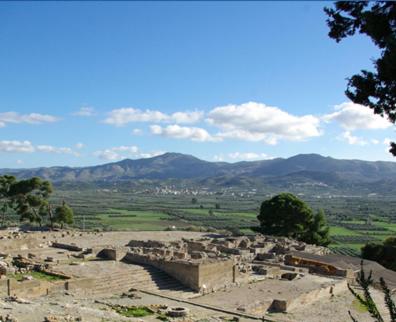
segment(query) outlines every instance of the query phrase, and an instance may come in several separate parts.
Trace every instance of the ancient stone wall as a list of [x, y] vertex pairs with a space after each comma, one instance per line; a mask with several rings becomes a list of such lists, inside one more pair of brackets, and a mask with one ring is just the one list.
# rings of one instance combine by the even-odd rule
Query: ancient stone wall
[[218, 261], [211, 263], [203, 263], [199, 265], [199, 284], [203, 289], [202, 291], [210, 292], [215, 291], [219, 289], [224, 288], [224, 286], [230, 285], [235, 282], [236, 276], [235, 277], [236, 272], [234, 272], [234, 264], [232, 260], [227, 260], [225, 261]]
[[347, 277], [349, 274], [348, 270], [338, 268], [330, 264], [318, 261], [290, 255], [285, 255], [285, 264], [288, 265], [308, 268], [311, 273], [316, 273], [325, 275], [334, 276]]
[[113, 247], [111, 248], [104, 248], [97, 252], [96, 256], [104, 259], [113, 260], [118, 260], [116, 261], [122, 260], [125, 256], [128, 250], [128, 248], [126, 247]]
[[182, 283], [183, 285], [187, 286], [196, 291], [200, 291], [199, 278], [199, 270], [198, 265], [190, 262], [184, 261], [166, 261], [162, 259], [143, 255], [131, 253], [127, 253], [123, 260], [125, 262], [136, 264], [149, 265], [157, 268], [165, 272]]
[[234, 282], [235, 279], [234, 264], [232, 260], [217, 261], [211, 262], [193, 262], [182, 260], [166, 260], [156, 257], [132, 253], [128, 253], [123, 260], [126, 262], [137, 264], [150, 265], [155, 267], [165, 272], [193, 290], [203, 292], [210, 292], [221, 288]]

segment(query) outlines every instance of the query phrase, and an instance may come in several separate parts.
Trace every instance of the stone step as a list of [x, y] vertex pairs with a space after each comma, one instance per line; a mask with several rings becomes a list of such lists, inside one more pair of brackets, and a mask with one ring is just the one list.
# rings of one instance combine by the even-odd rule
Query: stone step
[[147, 266], [140, 266], [136, 265], [132, 270], [129, 263], [124, 265], [128, 265], [128, 271], [116, 271], [112, 274], [107, 274], [98, 278], [98, 283], [94, 288], [90, 290], [90, 294], [97, 295], [109, 293], [109, 289], [111, 289], [111, 293], [121, 293], [127, 291], [132, 288], [156, 292], [166, 295], [185, 299], [194, 297], [198, 294], [182, 284], [174, 278], [162, 271], [153, 267]]
[[165, 289], [176, 290], [183, 289], [187, 288], [177, 281], [173, 280], [166, 280], [156, 281], [148, 280], [143, 282], [129, 281], [122, 281], [107, 283], [105, 285], [101, 284], [97, 285], [94, 289], [98, 290], [101, 289], [105, 290], [112, 289], [121, 289], [130, 288], [145, 289], [150, 288], [161, 289]]

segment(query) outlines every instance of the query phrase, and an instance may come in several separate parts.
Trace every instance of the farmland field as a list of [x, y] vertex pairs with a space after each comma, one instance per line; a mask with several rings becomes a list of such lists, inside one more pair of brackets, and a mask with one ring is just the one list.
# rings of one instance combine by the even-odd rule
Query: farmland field
[[[159, 194], [152, 191], [123, 191], [104, 189], [76, 189], [72, 190], [56, 190], [51, 202], [58, 203], [64, 200], [71, 205], [75, 213], [75, 227], [80, 229], [127, 230], [162, 230], [171, 229], [212, 230], [238, 230], [244, 233], [252, 233], [251, 227], [258, 227], [258, 222], [256, 218], [262, 201], [268, 199], [270, 195], [257, 192], [249, 194], [244, 191], [230, 191], [218, 193], [206, 194], [177, 193], [173, 194]], [[323, 209], [329, 222], [332, 241], [330, 247], [336, 252], [342, 254], [358, 255], [362, 246], [368, 242], [379, 242], [396, 234], [396, 200], [388, 197], [365, 198], [347, 197], [338, 197], [298, 196], [309, 204], [314, 210]]]

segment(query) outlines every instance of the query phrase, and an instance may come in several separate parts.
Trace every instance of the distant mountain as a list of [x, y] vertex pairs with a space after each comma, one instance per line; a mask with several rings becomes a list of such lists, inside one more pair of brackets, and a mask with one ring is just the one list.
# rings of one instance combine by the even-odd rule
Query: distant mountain
[[337, 188], [361, 188], [365, 191], [374, 191], [375, 186], [380, 187], [382, 191], [387, 191], [387, 187], [394, 187], [396, 182], [396, 162], [374, 162], [358, 160], [340, 160], [315, 154], [301, 154], [286, 159], [280, 158], [269, 160], [231, 163], [221, 162], [210, 162], [199, 159], [193, 156], [177, 153], [167, 153], [156, 157], [134, 160], [127, 159], [117, 162], [97, 166], [73, 168], [69, 167], [54, 167], [26, 169], [0, 169], [0, 173], [10, 173], [22, 178], [37, 176], [50, 180], [56, 183], [114, 183], [121, 182], [125, 183], [169, 181], [175, 183], [179, 182], [203, 186], [226, 187], [234, 186], [239, 187], [279, 187], [302, 186]]

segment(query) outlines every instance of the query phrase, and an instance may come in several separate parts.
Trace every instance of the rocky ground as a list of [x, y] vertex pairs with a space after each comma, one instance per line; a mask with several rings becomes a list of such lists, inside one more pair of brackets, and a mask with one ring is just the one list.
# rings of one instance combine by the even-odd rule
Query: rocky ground
[[[277, 297], [293, 299], [303, 292], [309, 292], [333, 281], [329, 278], [318, 276], [311, 276], [291, 281], [267, 280], [238, 287], [227, 288], [226, 290], [187, 300], [170, 299], [161, 294], [150, 294], [132, 291], [123, 296], [116, 290], [111, 289], [103, 295], [90, 296], [66, 291], [30, 299], [18, 298], [11, 299], [4, 296], [0, 298], [0, 322], [48, 322], [81, 321], [89, 322], [122, 321], [193, 321], [259, 321], [245, 314], [242, 308], [256, 302], [266, 303]], [[55, 267], [64, 272], [84, 277], [100, 276], [106, 273], [133, 270], [133, 266], [115, 262], [77, 262], [78, 265], [72, 265], [67, 260], [66, 251], [48, 247], [47, 243], [54, 241], [65, 243], [74, 243], [82, 247], [93, 247], [100, 245], [124, 246], [131, 240], [143, 240], [152, 239], [164, 241], [203, 237], [203, 233], [179, 232], [116, 232], [100, 233], [72, 232], [56, 232], [20, 234], [11, 234], [7, 232], [0, 232], [0, 253], [5, 252], [15, 255], [20, 254], [27, 256], [33, 251], [36, 257], [51, 258], [57, 263]], [[286, 313], [266, 314], [265, 318], [269, 321], [284, 322], [343, 322], [351, 321], [348, 310], [354, 315], [359, 322], [372, 322], [372, 319], [347, 290], [304, 304], [294, 307]], [[115, 305], [128, 306], [142, 306], [153, 310], [153, 314], [143, 317], [126, 317], [116, 312]], [[168, 317], [164, 313], [165, 308], [184, 307], [188, 312], [187, 317], [177, 319]], [[382, 294], [377, 290], [373, 290], [373, 295], [381, 310], [386, 313]], [[241, 313], [232, 315], [231, 311]], [[17, 249], [12, 248], [17, 245]]]
[[[11, 302], [0, 300], [0, 316], [11, 315], [17, 322], [42, 322], [47, 320], [52, 322], [81, 321], [91, 322], [120, 321], [158, 321], [163, 315], [155, 313], [149, 316], [137, 318], [124, 317], [113, 310], [111, 305], [136, 306], [147, 306], [156, 310], [158, 306], [179, 307], [187, 308], [190, 314], [185, 318], [167, 318], [168, 321], [228, 321], [232, 320], [247, 321], [258, 321], [250, 318], [239, 317], [189, 304], [152, 295], [135, 292], [135, 298], [117, 296], [94, 299], [86, 298], [80, 298], [70, 295], [59, 295], [49, 298], [43, 297], [23, 303]], [[349, 309], [359, 322], [372, 322], [373, 320], [365, 310], [359, 306], [350, 293], [346, 292], [328, 300], [318, 301], [313, 304], [298, 308], [288, 313], [267, 314], [265, 317], [268, 321], [287, 322], [351, 322], [348, 311]], [[381, 293], [373, 289], [373, 296], [380, 305], [381, 309], [385, 312]], [[224, 294], [224, 299], [228, 295]]]

